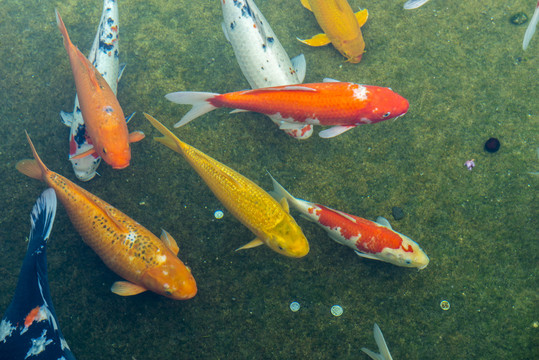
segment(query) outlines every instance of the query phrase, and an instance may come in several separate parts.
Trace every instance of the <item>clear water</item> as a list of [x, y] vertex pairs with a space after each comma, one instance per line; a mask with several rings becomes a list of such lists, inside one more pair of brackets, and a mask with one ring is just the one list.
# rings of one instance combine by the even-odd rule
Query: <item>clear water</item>
[[[537, 158], [539, 114], [539, 38], [535, 37], [525, 53], [520, 46], [526, 25], [514, 26], [508, 18], [523, 10], [531, 18], [534, 0], [503, 2], [493, 0], [453, 2], [433, 0], [418, 10], [403, 11], [403, 1], [350, 1], [353, 8], [366, 7], [371, 14], [363, 30], [367, 51], [360, 64], [350, 64], [331, 46], [311, 49], [295, 40], [321, 32], [313, 16], [296, 0], [256, 1], [291, 57], [303, 52], [307, 61], [306, 83], [327, 78], [391, 87], [410, 101], [410, 111], [399, 120], [361, 126], [329, 141], [315, 135], [303, 143], [287, 137], [262, 115], [250, 113], [232, 114], [219, 109], [174, 132], [182, 139], [270, 190], [269, 170], [293, 195], [371, 219], [385, 215], [397, 230], [417, 241], [432, 259], [428, 267], [420, 272], [360, 258], [349, 249], [334, 243], [320, 227], [297, 218], [312, 246], [309, 255], [299, 260], [286, 258], [264, 247], [234, 253], [254, 236], [225, 210], [223, 219], [216, 220], [212, 214], [222, 206], [183, 158], [151, 139], [157, 133], [141, 114], [146, 111], [170, 127], [189, 109], [164, 100], [165, 93], [181, 90], [227, 92], [248, 88], [221, 30], [221, 9], [218, 1], [120, 1], [121, 61], [128, 63], [117, 93], [125, 113], [138, 112], [128, 127], [144, 131], [148, 138], [132, 146], [132, 166], [118, 172], [102, 164], [99, 177], [81, 186], [119, 208], [158, 235], [163, 227], [179, 241], [181, 259], [191, 267], [200, 291], [192, 301], [173, 301], [151, 293], [125, 298], [110, 293], [110, 285], [118, 279], [80, 239], [60, 204], [48, 252], [50, 288], [62, 330], [77, 359], [366, 359], [361, 346], [376, 350], [372, 332], [373, 322], [379, 323], [395, 359], [538, 359], [538, 180], [539, 162]], [[31, 155], [23, 133], [27, 129], [47, 167], [74, 180], [68, 157], [68, 129], [60, 123], [59, 110], [72, 110], [75, 91], [70, 67], [54, 17], [54, 7], [59, 8], [74, 43], [85, 53], [89, 50], [102, 9], [100, 1], [3, 1], [0, 5], [0, 77], [2, 81], [0, 105], [0, 312], [10, 303], [25, 252], [31, 206], [45, 186], [16, 172], [15, 163]], [[494, 135], [503, 144], [496, 154], [485, 153], [483, 143]], [[393, 221], [391, 207], [400, 205], [406, 214], [401, 221]], [[345, 311], [339, 318], [331, 315], [330, 308], [337, 303]], [[477, 166], [470, 172], [462, 164], [473, 158]], [[298, 313], [288, 309], [293, 300], [302, 304]], [[451, 309], [443, 312], [440, 301], [449, 300]]]

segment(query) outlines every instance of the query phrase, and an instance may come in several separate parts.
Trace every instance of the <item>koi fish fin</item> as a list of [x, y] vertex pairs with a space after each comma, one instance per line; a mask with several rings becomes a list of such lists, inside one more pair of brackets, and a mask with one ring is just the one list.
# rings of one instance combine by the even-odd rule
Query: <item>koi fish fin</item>
[[301, 3], [304, 7], [312, 12], [312, 10], [311, 6], [309, 2], [309, 0], [301, 0]]
[[132, 118], [136, 113], [137, 112], [134, 112], [126, 118], [126, 123], [128, 124]]
[[43, 180], [43, 178], [49, 170], [42, 161], [37, 153], [33, 144], [26, 130], [25, 133], [33, 154], [34, 160], [25, 160], [19, 161], [16, 165], [16, 169], [22, 173], [28, 176], [39, 180]]
[[526, 50], [536, 30], [537, 25], [539, 21], [539, 2], [535, 10], [533, 15], [525, 32], [522, 45], [524, 51], [525, 50]]
[[375, 353], [372, 351], [363, 347], [361, 350], [373, 359], [376, 360], [392, 360], [392, 357], [389, 351], [387, 344], [379, 327], [375, 322], [373, 333], [374, 333], [374, 337], [380, 352], [380, 354]]
[[318, 90], [307, 86], [297, 85], [288, 85], [286, 86], [262, 88], [261, 88], [250, 90], [245, 91], [245, 93], [251, 94], [255, 94], [268, 92], [285, 91], [302, 91], [317, 92]]
[[279, 202], [283, 209], [284, 211], [285, 209], [286, 213], [290, 213], [289, 205], [287, 200], [286, 197], [283, 197]]
[[380, 259], [370, 254], [367, 254], [363, 252], [356, 250], [354, 250], [355, 252], [358, 256], [374, 260], [380, 260]]
[[93, 154], [96, 153], [95, 149], [92, 147], [93, 148], [89, 149], [88, 150], [73, 156], [70, 156], [69, 159], [72, 160], [80, 159]]
[[324, 33], [321, 33], [314, 36], [310, 39], [303, 40], [298, 38], [296, 39], [299, 41], [310, 46], [318, 47], [320, 46], [324, 46], [330, 43], [331, 42], [328, 36]]
[[182, 91], [180, 92], [170, 93], [164, 96], [166, 99], [172, 102], [180, 104], [188, 104], [193, 106], [191, 110], [183, 116], [181, 120], [174, 125], [175, 129], [188, 123], [198, 117], [217, 108], [208, 102], [208, 101], [219, 94], [215, 93], [201, 92], [194, 92]]
[[117, 80], [119, 82], [121, 78], [126, 67], [126, 63], [123, 63], [119, 64], [119, 72]]
[[378, 218], [377, 216], [376, 223], [377, 223], [392, 230], [392, 226], [391, 225], [387, 219], [381, 216], [379, 216]]
[[168, 147], [172, 150], [177, 152], [181, 154], [183, 153], [182, 146], [183, 142], [182, 142], [169, 130], [157, 120], [150, 115], [146, 113], [143, 114], [149, 122], [162, 134], [165, 136], [163, 137], [155, 137], [154, 139]]
[[368, 18], [368, 13], [367, 9], [364, 9], [359, 11], [354, 14], [358, 22], [359, 27], [362, 27], [366, 22]]
[[147, 291], [147, 289], [140, 286], [127, 281], [118, 281], [113, 284], [111, 288], [111, 292], [121, 296], [130, 296], [139, 294], [143, 292]]
[[254, 240], [235, 250], [236, 251], [253, 248], [258, 246], [263, 245], [263, 243], [261, 239], [255, 238]]
[[230, 110], [230, 114], [238, 113], [243, 112], [248, 112], [251, 110], [239, 109], [235, 109], [231, 111]]
[[57, 9], [55, 9], [55, 14], [57, 22], [58, 27], [63, 37], [64, 41], [64, 47], [65, 45], [67, 51], [69, 52], [69, 46], [72, 45], [66, 28], [64, 23]]
[[335, 137], [357, 126], [353, 125], [350, 125], [346, 126], [338, 125], [339, 126], [334, 126], [328, 129], [319, 132], [319, 137], [324, 138], [330, 138]]
[[291, 59], [292, 65], [298, 77], [299, 82], [302, 83], [304, 80], [306, 72], [306, 64], [305, 55], [301, 54]]
[[74, 120], [74, 116], [73, 113], [69, 113], [64, 111], [60, 111], [61, 121], [63, 124], [69, 127], [71, 127], [72, 124]]
[[331, 78], [325, 78], [324, 77], [323, 82], [341, 82], [341, 81]]
[[141, 131], [134, 131], [129, 134], [129, 143], [132, 143], [140, 141], [145, 138], [145, 134]]
[[231, 43], [228, 33], [227, 28], [224, 22], [221, 23], [222, 30], [225, 36], [226, 40], [230, 43]]
[[297, 128], [287, 129], [282, 130], [290, 136], [298, 140], [304, 140], [308, 138], [312, 135], [313, 131], [313, 128], [311, 124], [301, 126]]
[[171, 250], [176, 256], [179, 252], [179, 248], [176, 241], [175, 240], [168, 232], [163, 229], [162, 228], [162, 232], [160, 238], [169, 250]]
[[407, 10], [415, 9], [418, 8], [428, 2], [430, 0], [409, 0], [404, 4], [403, 8]]

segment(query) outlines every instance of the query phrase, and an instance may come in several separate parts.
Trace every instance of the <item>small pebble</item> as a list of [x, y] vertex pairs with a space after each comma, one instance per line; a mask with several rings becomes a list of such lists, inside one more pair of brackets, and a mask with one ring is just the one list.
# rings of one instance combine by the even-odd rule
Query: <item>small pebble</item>
[[331, 308], [331, 314], [337, 317], [342, 315], [343, 313], [343, 308], [341, 306], [337, 305], [333, 305]]
[[515, 25], [521, 25], [525, 24], [528, 20], [528, 19], [527, 15], [523, 12], [520, 12], [515, 14], [510, 18], [510, 22]]
[[442, 310], [446, 311], [450, 309], [450, 304], [447, 300], [443, 300], [440, 302], [440, 306]]
[[401, 220], [403, 217], [404, 219], [405, 214], [402, 208], [396, 206], [392, 208], [392, 214], [395, 220]]
[[223, 218], [224, 214], [223, 211], [219, 210], [218, 210], [214, 212], [214, 216], [216, 219], [220, 219]]
[[290, 309], [292, 312], [296, 312], [299, 311], [300, 307], [300, 304], [299, 303], [294, 301], [295, 302], [290, 303]]

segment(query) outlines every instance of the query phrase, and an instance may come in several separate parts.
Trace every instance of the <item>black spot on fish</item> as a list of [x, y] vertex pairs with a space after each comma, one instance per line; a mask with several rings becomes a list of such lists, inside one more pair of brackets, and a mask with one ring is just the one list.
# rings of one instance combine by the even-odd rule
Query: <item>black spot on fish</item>
[[233, 30], [234, 30], [236, 23], [235, 25], [235, 21], [231, 23], [230, 24], [230, 29]]
[[114, 20], [112, 18], [108, 18], [107, 20], [107, 24], [110, 26], [112, 26], [114, 24]]
[[262, 44], [262, 47], [265, 52], [267, 48], [268, 47], [264, 44]]
[[105, 53], [107, 53], [113, 49], [114, 45], [112, 44], [108, 44], [105, 42], [101, 40], [99, 42], [99, 49]]
[[86, 134], [85, 128], [85, 124], [80, 124], [78, 127], [74, 136], [74, 139], [78, 146], [79, 147], [85, 142]]
[[273, 44], [275, 39], [272, 37], [267, 37], [267, 40], [269, 44]]

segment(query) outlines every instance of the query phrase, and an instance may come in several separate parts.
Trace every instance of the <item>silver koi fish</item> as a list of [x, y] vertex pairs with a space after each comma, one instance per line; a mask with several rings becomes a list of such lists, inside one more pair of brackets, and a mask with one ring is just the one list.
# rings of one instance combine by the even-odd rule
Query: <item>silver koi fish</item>
[[[243, 74], [253, 89], [273, 86], [299, 84], [303, 82], [306, 70], [305, 56], [301, 54], [291, 60], [262, 13], [257, 7], [253, 0], [221, 0], [224, 20], [222, 26], [225, 36], [232, 46], [238, 63]], [[283, 130], [288, 134], [298, 139], [306, 139], [312, 135], [312, 125], [303, 125], [296, 128]], [[271, 117], [275, 124], [279, 125], [281, 121]]]
[[[107, 82], [116, 95], [118, 82], [124, 69], [124, 65], [120, 66], [119, 59], [119, 43], [118, 39], [119, 31], [119, 24], [118, 5], [117, 0], [104, 0], [103, 9], [101, 18], [94, 41], [89, 54], [88, 59], [96, 68]], [[69, 144], [69, 158], [72, 164], [75, 174], [80, 181], [90, 181], [97, 173], [96, 171], [102, 159], [95, 153], [79, 158], [76, 156], [89, 150], [93, 147], [86, 134], [85, 123], [79, 105], [78, 96], [75, 97], [74, 109], [72, 113], [60, 112], [61, 120], [66, 126], [70, 127]]]

